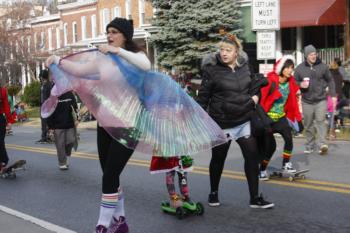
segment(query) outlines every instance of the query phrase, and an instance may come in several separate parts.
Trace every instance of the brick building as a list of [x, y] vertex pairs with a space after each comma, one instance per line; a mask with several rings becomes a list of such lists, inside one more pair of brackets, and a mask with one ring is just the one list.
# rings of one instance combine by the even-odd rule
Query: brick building
[[58, 13], [50, 15], [45, 9], [42, 16], [31, 19], [24, 36], [23, 34], [24, 30], [18, 30], [13, 34], [17, 34], [15, 41], [22, 40], [20, 44], [25, 47], [30, 54], [32, 59], [30, 66], [26, 65], [22, 69], [20, 81], [24, 87], [34, 79], [37, 79], [40, 70], [44, 69], [44, 61], [49, 55], [54, 54], [61, 56], [67, 55], [71, 53], [87, 49], [102, 43], [106, 43], [105, 27], [115, 17], [120, 17], [133, 19], [134, 27], [134, 40], [145, 49], [151, 61], [154, 61], [154, 52], [153, 48], [149, 46], [148, 41], [150, 34], [154, 29], [150, 23], [153, 16], [153, 9], [150, 1], [146, 0], [80, 0], [70, 3], [58, 5]]

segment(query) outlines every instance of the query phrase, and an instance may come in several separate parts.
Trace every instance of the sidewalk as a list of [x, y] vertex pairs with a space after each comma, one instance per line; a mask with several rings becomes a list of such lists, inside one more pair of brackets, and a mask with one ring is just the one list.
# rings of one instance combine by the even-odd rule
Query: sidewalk
[[[6, 229], [6, 233], [18, 233], [22, 232], [29, 233], [51, 233], [55, 232], [60, 233], [77, 233], [72, 231], [50, 223], [30, 216], [25, 214], [8, 208], [0, 205], [0, 223], [1, 229]], [[0, 231], [3, 232], [5, 231]]]
[[[85, 129], [92, 130], [96, 130], [97, 126], [97, 123], [95, 119], [94, 121], [82, 122], [79, 123], [78, 128], [79, 129]], [[332, 140], [336, 141], [350, 141], [350, 133], [349, 128], [350, 126], [348, 122], [347, 126], [348, 130], [342, 133], [337, 133], [337, 138]], [[18, 126], [22, 125], [26, 126], [41, 127], [41, 123], [40, 118], [32, 118], [27, 122], [21, 123], [17, 123]], [[306, 137], [302, 134], [297, 135], [299, 136], [295, 136], [295, 138], [304, 138]], [[279, 134], [275, 134], [275, 136], [280, 137], [280, 135]]]
[[[41, 122], [40, 118], [30, 118], [29, 121], [21, 123], [16, 123], [16, 125], [21, 126], [21, 125], [26, 126], [41, 127]], [[78, 126], [78, 129], [84, 129], [95, 130], [97, 126], [97, 122], [95, 121], [89, 121], [87, 122], [80, 122]]]

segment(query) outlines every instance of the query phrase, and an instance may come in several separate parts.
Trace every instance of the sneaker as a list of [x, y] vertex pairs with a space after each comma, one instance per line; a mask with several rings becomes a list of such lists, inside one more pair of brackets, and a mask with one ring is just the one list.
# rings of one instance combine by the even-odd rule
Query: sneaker
[[314, 152], [315, 151], [311, 148], [306, 148], [304, 151], [305, 154], [310, 154]]
[[213, 207], [221, 205], [220, 204], [218, 197], [218, 192], [216, 191], [211, 193], [210, 193], [208, 198], [208, 202], [209, 206]]
[[296, 172], [296, 168], [295, 170], [292, 166], [292, 163], [290, 162], [285, 163], [282, 167], [282, 170], [289, 173], [293, 173]]
[[260, 170], [259, 177], [260, 182], [261, 181], [265, 181], [269, 180], [269, 176], [266, 170], [262, 170], [261, 172]]
[[48, 142], [48, 141], [44, 139], [41, 139], [35, 142], [37, 144], [47, 144]]
[[54, 143], [51, 139], [47, 139], [45, 142], [45, 144], [53, 144]]
[[250, 207], [253, 208], [259, 208], [266, 209], [273, 208], [274, 206], [274, 204], [265, 200], [264, 199], [261, 193], [260, 196], [257, 197], [250, 201]]
[[5, 173], [7, 168], [5, 163], [0, 163], [0, 174], [4, 173], [4, 171]]
[[323, 155], [327, 154], [328, 150], [328, 145], [324, 144], [322, 145], [321, 146], [319, 150], [319, 154], [321, 155]]
[[66, 165], [59, 165], [59, 169], [62, 170], [68, 170], [68, 166]]
[[97, 227], [96, 225], [95, 232], [96, 233], [107, 233], [107, 228], [106, 227], [102, 225], [98, 225]]
[[107, 233], [128, 233], [129, 229], [124, 216], [120, 216], [118, 221], [114, 216], [112, 222], [107, 231]]
[[182, 206], [183, 205], [183, 201], [176, 193], [174, 196], [173, 194], [170, 198], [170, 202], [169, 202], [171, 207], [176, 209], [177, 208]]

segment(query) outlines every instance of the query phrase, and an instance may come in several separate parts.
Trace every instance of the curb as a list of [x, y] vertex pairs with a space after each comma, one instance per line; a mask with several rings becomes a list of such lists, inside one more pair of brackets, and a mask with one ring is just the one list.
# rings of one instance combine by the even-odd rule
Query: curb
[[16, 217], [25, 221], [26, 222], [32, 223], [45, 229], [49, 231], [63, 233], [77, 233], [77, 232], [64, 228], [54, 224], [48, 222], [31, 216], [15, 210], [8, 208], [4, 206], [0, 205], [0, 211], [1, 211], [11, 216]]

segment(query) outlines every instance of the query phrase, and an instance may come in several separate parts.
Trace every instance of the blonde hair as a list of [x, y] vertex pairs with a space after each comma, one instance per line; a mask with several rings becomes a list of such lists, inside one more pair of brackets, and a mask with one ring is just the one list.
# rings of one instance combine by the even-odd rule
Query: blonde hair
[[242, 50], [242, 46], [240, 40], [235, 37], [236, 36], [229, 38], [225, 36], [218, 44], [219, 49], [220, 48], [224, 46], [225, 48], [228, 45], [234, 46], [237, 50], [238, 52], [238, 50]]
[[238, 52], [239, 48], [236, 44], [235, 44], [228, 42], [224, 41], [220, 41], [217, 46], [218, 48], [227, 47], [234, 47]]
[[234, 44], [236, 46], [237, 50], [241, 50], [243, 49], [241, 43], [241, 42], [237, 37], [236, 35], [229, 33], [223, 28], [222, 27], [219, 31], [219, 34], [223, 37], [221, 41], [221, 42], [225, 42], [230, 44]]

